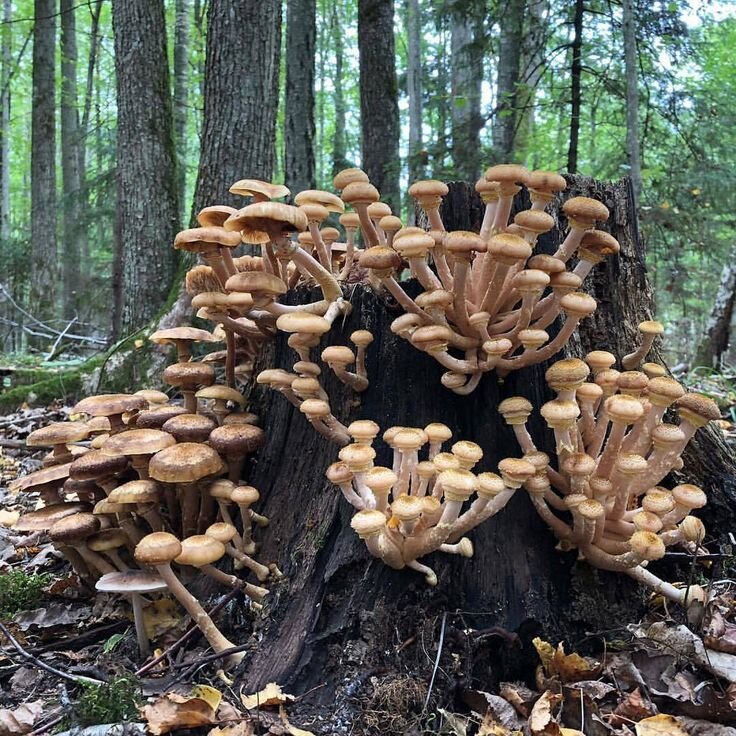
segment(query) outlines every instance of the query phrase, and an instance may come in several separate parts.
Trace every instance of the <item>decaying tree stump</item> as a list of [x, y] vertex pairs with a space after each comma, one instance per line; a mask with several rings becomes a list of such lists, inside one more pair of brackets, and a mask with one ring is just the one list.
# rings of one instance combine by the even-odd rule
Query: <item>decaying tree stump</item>
[[[439, 585], [431, 589], [417, 572], [391, 570], [370, 555], [348, 524], [354, 511], [324, 477], [325, 468], [337, 458], [338, 447], [328, 444], [281, 395], [254, 386], [250, 406], [261, 415], [268, 440], [247, 478], [263, 494], [259, 510], [272, 519], [263, 539], [262, 559], [277, 559], [286, 580], [273, 588], [267, 618], [258, 627], [259, 644], [245, 662], [242, 680], [250, 690], [273, 679], [299, 693], [323, 685], [309, 696], [314, 704], [328, 706], [331, 716], [324, 733], [339, 733], [353, 698], [370, 675], [413, 673], [428, 683], [441, 634], [445, 640], [433, 692], [446, 698], [451, 686], [473, 683], [488, 690], [498, 678], [528, 675], [535, 658], [529, 639], [538, 633], [555, 642], [565, 638], [578, 645], [584, 638], [637, 620], [646, 594], [627, 577], [594, 570], [576, 560], [576, 554], [555, 552], [555, 538], [534, 512], [523, 490], [518, 491], [505, 510], [470, 533], [476, 550], [472, 561], [438, 553], [424, 559], [438, 573]], [[400, 313], [390, 301], [361, 284], [348, 287], [353, 314], [329, 333], [330, 343], [347, 344], [350, 333], [360, 327], [370, 329], [377, 338], [368, 351], [369, 390], [356, 396], [325, 369], [322, 377], [335, 414], [344, 422], [370, 417], [384, 429], [392, 425], [422, 426], [435, 420], [451, 426], [456, 438], [477, 441], [486, 453], [479, 467], [495, 471], [500, 458], [521, 455], [512, 433], [497, 413], [499, 400], [518, 393], [529, 398], [537, 409], [529, 427], [539, 446], [552, 454], [551, 437], [537, 411], [551, 397], [543, 380], [545, 364], [514, 372], [502, 382], [489, 373], [471, 396], [457, 396], [440, 385], [441, 366], [389, 332], [389, 323]], [[622, 244], [621, 256], [597, 267], [584, 286], [600, 301], [597, 314], [584, 322], [570, 352], [578, 355], [592, 348], [608, 349], [621, 357], [636, 344], [636, 325], [652, 315], [653, 296], [646, 275], [628, 182], [608, 184], [573, 177], [566, 197], [579, 194], [601, 198], [612, 212], [607, 228]], [[700, 432], [689, 453], [687, 477], [705, 486], [711, 501], [703, 516], [711, 533], [724, 535], [733, 524], [736, 506], [734, 463], [714, 431]], [[443, 214], [447, 229], [479, 229], [482, 206], [469, 185], [452, 185]], [[264, 354], [261, 366], [291, 367], [296, 357], [282, 336]], [[539, 250], [553, 253], [559, 238], [559, 230], [543, 237]], [[380, 444], [376, 464], [390, 464], [389, 452]], [[296, 300], [316, 299], [315, 294], [297, 293]], [[466, 627], [481, 631], [481, 636], [465, 636]]]

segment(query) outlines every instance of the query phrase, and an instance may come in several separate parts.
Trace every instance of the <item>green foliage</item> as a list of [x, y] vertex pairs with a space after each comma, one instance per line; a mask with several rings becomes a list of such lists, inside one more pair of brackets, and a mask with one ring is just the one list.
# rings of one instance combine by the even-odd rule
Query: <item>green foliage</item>
[[73, 705], [71, 719], [76, 726], [90, 726], [100, 724], [127, 722], [138, 719], [138, 708], [142, 701], [140, 686], [132, 675], [126, 674], [113, 678], [109, 683], [102, 685], [84, 685], [79, 697]]
[[9, 619], [17, 612], [34, 608], [43, 596], [43, 591], [51, 582], [52, 576], [48, 574], [29, 574], [21, 570], [12, 570], [0, 576], [0, 618]]

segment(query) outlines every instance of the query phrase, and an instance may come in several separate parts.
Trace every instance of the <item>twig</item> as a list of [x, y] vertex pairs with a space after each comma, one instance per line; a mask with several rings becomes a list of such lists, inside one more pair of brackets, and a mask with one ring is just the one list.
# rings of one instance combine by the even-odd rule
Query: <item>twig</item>
[[[192, 664], [172, 681], [167, 684], [171, 687], [192, 675], [204, 666], [210, 663], [237, 653], [241, 652], [252, 646], [247, 643], [229, 648], [219, 652], [199, 658], [196, 662]], [[187, 665], [188, 663], [173, 664], [171, 669], [178, 669]]]
[[439, 666], [443, 649], [444, 640], [447, 616], [447, 612], [443, 612], [442, 621], [437, 653], [432, 674], [429, 685], [422, 712], [426, 711], [428, 707], [435, 679]]
[[79, 684], [104, 685], [106, 682], [97, 679], [81, 676], [72, 675], [57, 669], [45, 663], [24, 649], [20, 644], [13, 636], [3, 622], [0, 620], [0, 630], [20, 655], [38, 667], [63, 679]]
[[77, 320], [77, 315], [75, 315], [58, 336], [52, 346], [50, 350], [45, 359], [45, 361], [50, 361], [55, 356], [58, 346], [60, 342], [65, 336], [68, 332], [70, 328], [74, 325]]
[[61, 723], [66, 718], [66, 714], [63, 708], [54, 712], [55, 714], [52, 720], [48, 721], [44, 724], [33, 729], [29, 736], [39, 736], [42, 734], [46, 733], [51, 729]]
[[[196, 624], [190, 627], [179, 639], [152, 660], [140, 668], [135, 673], [136, 677], [140, 677], [146, 673], [166, 658], [174, 653], [192, 638], [199, 630]], [[224, 596], [208, 613], [211, 618], [215, 615], [240, 592], [240, 589], [233, 589]]]

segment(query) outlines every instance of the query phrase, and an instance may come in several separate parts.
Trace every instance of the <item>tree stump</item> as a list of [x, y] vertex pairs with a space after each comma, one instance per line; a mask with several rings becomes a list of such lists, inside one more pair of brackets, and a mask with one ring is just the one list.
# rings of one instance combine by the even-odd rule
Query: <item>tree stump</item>
[[[243, 665], [242, 680], [251, 691], [274, 679], [294, 692], [313, 691], [309, 703], [329, 709], [329, 727], [323, 733], [338, 733], [353, 716], [354, 699], [370, 676], [411, 676], [428, 684], [441, 636], [444, 640], [432, 696], [447, 700], [458, 685], [473, 684], [489, 689], [500, 679], [528, 676], [537, 660], [530, 639], [539, 633], [555, 643], [565, 638], [575, 644], [639, 618], [646, 593], [625, 576], [598, 571], [576, 561], [576, 554], [555, 552], [556, 540], [534, 511], [522, 488], [513, 496], [506, 509], [471, 532], [476, 555], [470, 560], [440, 553], [422, 559], [438, 573], [439, 585], [430, 589], [421, 575], [411, 570], [394, 571], [371, 556], [348, 524], [354, 511], [323, 475], [328, 465], [336, 460], [338, 449], [318, 435], [299, 412], [279, 394], [253, 386], [250, 408], [260, 414], [268, 438], [247, 478], [263, 495], [259, 510], [272, 520], [263, 534], [262, 560], [276, 559], [286, 578], [273, 588], [266, 617], [258, 626], [259, 644]], [[552, 438], [537, 410], [552, 397], [544, 381], [545, 364], [511, 373], [504, 381], [489, 373], [471, 396], [458, 396], [440, 385], [441, 365], [390, 332], [389, 323], [401, 312], [385, 297], [360, 284], [347, 287], [353, 313], [328, 334], [330, 344], [346, 344], [353, 329], [368, 328], [377, 338], [368, 350], [369, 389], [359, 396], [338, 382], [325, 366], [322, 378], [336, 416], [346, 423], [358, 418], [372, 418], [383, 430], [392, 425], [423, 426], [435, 420], [451, 426], [455, 438], [476, 441], [486, 452], [478, 468], [495, 471], [499, 459], [522, 454], [496, 408], [502, 399], [519, 393], [536, 406], [529, 428], [539, 447], [553, 455]], [[633, 211], [629, 181], [607, 184], [575, 176], [564, 198], [579, 194], [600, 198], [612, 211], [607, 227], [622, 245], [620, 256], [596, 267], [584, 286], [600, 301], [594, 318], [584, 321], [569, 353], [579, 355], [593, 348], [608, 349], [621, 357], [636, 344], [636, 324], [652, 315], [653, 300]], [[711, 534], [725, 533], [734, 521], [736, 485], [733, 460], [714, 431], [700, 431], [688, 454], [688, 478], [703, 485], [711, 499], [703, 516]], [[447, 229], [479, 229], [482, 207], [471, 186], [456, 183], [445, 201], [443, 216]], [[261, 367], [292, 368], [295, 356], [282, 335], [264, 353]], [[559, 242], [560, 229], [543, 237], [539, 250], [552, 253]], [[390, 464], [389, 450], [378, 442], [376, 464]], [[313, 292], [301, 291], [291, 295], [296, 302], [320, 298]], [[551, 211], [557, 217], [559, 201]]]

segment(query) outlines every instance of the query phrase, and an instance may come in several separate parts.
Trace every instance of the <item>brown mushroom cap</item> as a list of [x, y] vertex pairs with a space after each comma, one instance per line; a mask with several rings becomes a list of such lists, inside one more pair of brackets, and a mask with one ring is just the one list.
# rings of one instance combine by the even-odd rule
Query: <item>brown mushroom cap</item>
[[209, 444], [218, 452], [226, 456], [230, 455], [249, 454], [255, 452], [265, 444], [265, 432], [259, 427], [248, 424], [229, 424], [214, 428], [209, 437]]
[[592, 315], [597, 310], [597, 301], [591, 296], [582, 292], [572, 292], [561, 297], [560, 301], [560, 305], [562, 309], [567, 315], [584, 317]]
[[128, 468], [128, 458], [122, 454], [105, 453], [101, 450], [91, 450], [72, 462], [69, 468], [69, 476], [76, 480], [97, 480], [120, 474]]
[[456, 231], [448, 232], [444, 240], [444, 246], [446, 250], [456, 255], [469, 254], [473, 252], [484, 252], [487, 248], [485, 241], [476, 233], [469, 231], [458, 230]]
[[322, 335], [329, 331], [331, 326], [327, 320], [317, 315], [306, 312], [297, 311], [283, 314], [277, 318], [276, 325], [279, 330], [290, 333], [300, 333], [312, 335]]
[[197, 216], [198, 223], [203, 227], [222, 227], [226, 219], [237, 211], [235, 208], [224, 205], [214, 205], [201, 209]]
[[330, 212], [343, 213], [345, 209], [344, 202], [336, 195], [330, 192], [319, 190], [303, 190], [296, 195], [293, 202], [298, 206], [315, 203], [320, 205]]
[[31, 491], [38, 487], [57, 482], [61, 485], [61, 481], [65, 480], [69, 475], [70, 468], [73, 463], [68, 463], [59, 465], [49, 466], [24, 476], [15, 479], [9, 484], [9, 488], [14, 491]]
[[105, 394], [101, 395], [88, 397], [78, 402], [72, 409], [72, 414], [83, 413], [92, 416], [106, 416], [121, 415], [126, 412], [147, 409], [147, 402], [142, 396], [123, 394]]
[[237, 181], [230, 187], [229, 192], [240, 196], [250, 196], [259, 195], [264, 196], [270, 199], [277, 199], [285, 197], [289, 195], [290, 191], [286, 186], [255, 179], [242, 179]]
[[[153, 333], [149, 339], [156, 344], [175, 344], [180, 341], [205, 342], [209, 343], [217, 341], [211, 333], [205, 330], [186, 326], [172, 328], [159, 330]], [[138, 392], [134, 395], [141, 395]]]
[[531, 256], [532, 249], [528, 242], [520, 236], [509, 233], [500, 233], [493, 236], [488, 243], [488, 250], [496, 261], [506, 265], [512, 265], [518, 262], [527, 260]]
[[101, 449], [104, 454], [117, 455], [151, 455], [176, 443], [175, 437], [164, 431], [146, 428], [129, 430], [111, 436], [106, 440]]
[[165, 383], [174, 386], [190, 387], [208, 385], [214, 382], [215, 378], [215, 372], [211, 365], [200, 362], [189, 362], [185, 363], [176, 363], [168, 365], [163, 372], [163, 379]]
[[379, 201], [380, 195], [377, 189], [367, 181], [361, 180], [354, 180], [344, 186], [341, 197], [344, 202], [353, 206], [365, 204], [366, 205]]
[[231, 524], [224, 522], [218, 522], [209, 526], [206, 530], [205, 534], [215, 539], [224, 545], [231, 541], [237, 535], [237, 529]]
[[100, 519], [88, 512], [81, 512], [76, 514], [67, 516], [58, 520], [50, 527], [48, 531], [50, 539], [55, 542], [73, 544], [78, 541], [82, 540], [98, 531], [100, 527]]
[[502, 185], [507, 184], [525, 184], [530, 172], [523, 166], [515, 164], [498, 164], [488, 168], [485, 173], [485, 178], [489, 181], [494, 181], [498, 182]]
[[531, 232], [537, 235], [547, 232], [553, 228], [555, 223], [554, 218], [549, 214], [542, 210], [523, 210], [514, 216], [514, 223], [523, 229]]
[[127, 535], [121, 528], [112, 528], [108, 529], [103, 529], [89, 536], [86, 541], [88, 548], [96, 552], [104, 552], [118, 549], [126, 545], [128, 541]]
[[186, 409], [182, 406], [170, 405], [163, 405], [140, 412], [136, 419], [136, 428], [140, 429], [149, 428], [161, 428], [170, 418], [187, 413]]
[[358, 168], [347, 168], [337, 173], [333, 179], [333, 185], [335, 189], [342, 190], [348, 185], [354, 182], [369, 182], [369, 178], [365, 172]]
[[178, 564], [187, 565], [198, 567], [212, 564], [222, 558], [225, 553], [225, 545], [211, 535], [193, 535], [181, 541], [181, 553], [174, 559]]
[[90, 511], [90, 505], [85, 503], [77, 502], [67, 502], [60, 504], [55, 504], [24, 513], [15, 523], [12, 528], [17, 531], [27, 532], [36, 531], [46, 531], [56, 522], [67, 516]]
[[246, 242], [259, 243], [279, 235], [283, 235], [306, 230], [308, 226], [307, 216], [298, 208], [287, 204], [272, 202], [259, 202], [248, 205], [235, 213], [223, 225], [226, 230], [236, 230], [241, 232], [243, 238]]
[[129, 504], [145, 504], [158, 502], [162, 496], [162, 491], [160, 486], [157, 482], [150, 480], [138, 480], [128, 482], [113, 489], [109, 495], [107, 500], [111, 503], [126, 505]]
[[169, 483], [189, 483], [208, 476], [220, 474], [225, 469], [225, 465], [215, 450], [208, 446], [196, 443], [185, 442], [174, 445], [155, 454], [149, 464], [149, 474], [153, 479]]
[[81, 422], [54, 422], [46, 426], [33, 431], [26, 437], [26, 445], [29, 447], [50, 447], [56, 445], [77, 442], [86, 439], [89, 434], [89, 429], [85, 423]]
[[586, 363], [579, 359], [571, 358], [561, 360], [554, 363], [545, 373], [545, 379], [548, 384], [553, 390], [558, 391], [575, 390], [587, 379], [590, 373], [590, 368]]
[[346, 230], [360, 227], [360, 222], [359, 215], [354, 212], [347, 212], [339, 217], [339, 222]]
[[531, 403], [526, 398], [517, 396], [504, 399], [498, 406], [498, 410], [502, 415], [507, 424], [513, 425], [516, 424], [524, 424], [532, 412], [533, 408]]
[[269, 295], [275, 298], [287, 292], [287, 287], [283, 280], [273, 274], [260, 271], [252, 271], [250, 272], [240, 272], [227, 279], [226, 286], [227, 290], [257, 294]]
[[155, 566], [160, 565], [166, 565], [175, 559], [181, 552], [181, 543], [174, 535], [167, 532], [153, 532], [142, 539], [135, 548], [135, 559], [139, 564]]
[[526, 183], [529, 190], [535, 193], [552, 195], [557, 192], [566, 190], [567, 184], [565, 178], [554, 172], [539, 170], [535, 170], [528, 173], [526, 177]]
[[721, 418], [721, 413], [716, 403], [711, 399], [705, 396], [694, 393], [687, 393], [675, 402], [675, 406], [681, 419], [688, 421], [697, 427], [705, 426], [709, 421], [713, 421]]
[[95, 584], [96, 589], [101, 592], [124, 594], [164, 592], [168, 586], [159, 576], [152, 572], [143, 570], [127, 570], [129, 571], [113, 572], [103, 575]]
[[196, 397], [202, 399], [209, 399], [233, 402], [241, 406], [245, 406], [245, 400], [241, 393], [235, 389], [225, 386], [217, 384], [201, 389], [196, 393]]
[[200, 252], [209, 250], [215, 247], [227, 247], [232, 248], [240, 245], [240, 237], [235, 233], [229, 232], [221, 227], [200, 227], [184, 230], [176, 234], [174, 242], [174, 248], [191, 252]]
[[609, 216], [609, 210], [603, 203], [591, 198], [578, 196], [570, 199], [565, 202], [562, 208], [567, 218], [578, 222], [583, 226], [589, 228], [593, 226], [596, 221], [606, 222]]
[[260, 495], [257, 489], [251, 486], [236, 486], [232, 491], [231, 498], [232, 502], [240, 506], [249, 506], [258, 501], [260, 497]]
[[190, 442], [201, 443], [206, 442], [211, 432], [218, 424], [208, 417], [201, 414], [188, 414], [184, 413], [173, 417], [165, 422], [162, 427], [163, 431], [170, 434], [179, 442]]

